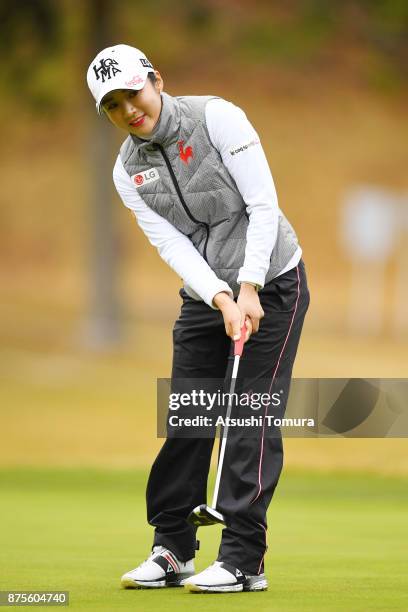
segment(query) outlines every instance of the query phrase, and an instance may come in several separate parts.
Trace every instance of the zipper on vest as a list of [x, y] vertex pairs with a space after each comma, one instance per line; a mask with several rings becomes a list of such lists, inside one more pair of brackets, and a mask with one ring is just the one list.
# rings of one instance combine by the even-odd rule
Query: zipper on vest
[[202, 226], [206, 228], [206, 237], [204, 245], [203, 254], [204, 259], [208, 262], [207, 255], [207, 246], [209, 238], [210, 229], [208, 224], [202, 221], [197, 220], [192, 214], [187, 205], [184, 199], [182, 194], [173, 169], [169, 160], [165, 152], [163, 147], [158, 143], [154, 143], [154, 147], [160, 150], [161, 153], [168, 169], [173, 183], [177, 193], [180, 201], [188, 217], [195, 223]]

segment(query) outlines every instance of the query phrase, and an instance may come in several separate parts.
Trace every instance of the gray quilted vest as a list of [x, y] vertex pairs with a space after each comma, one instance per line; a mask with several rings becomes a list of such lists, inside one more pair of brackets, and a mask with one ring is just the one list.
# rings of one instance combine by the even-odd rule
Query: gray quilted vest
[[[205, 107], [207, 102], [216, 96], [185, 96], [173, 97], [163, 92], [161, 117], [148, 141], [130, 135], [124, 142], [120, 151], [122, 163], [145, 203], [189, 238], [219, 278], [227, 282], [237, 297], [240, 288], [236, 280], [244, 260], [248, 219], [245, 203], [233, 179], [222, 162], [220, 153], [211, 143], [205, 121]], [[279, 211], [279, 223], [276, 243], [272, 252], [269, 269], [266, 276], [265, 284], [273, 279], [288, 263], [296, 250], [298, 243], [294, 230], [281, 211]], [[186, 292], [195, 299], [201, 299], [193, 290], [185, 285]]]

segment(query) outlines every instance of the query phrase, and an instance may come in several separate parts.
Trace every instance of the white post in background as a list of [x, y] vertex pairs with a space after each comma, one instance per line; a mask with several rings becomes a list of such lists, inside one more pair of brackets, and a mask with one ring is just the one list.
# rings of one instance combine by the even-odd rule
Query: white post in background
[[395, 285], [395, 299], [393, 311], [393, 331], [396, 337], [400, 337], [408, 334], [408, 195], [401, 198], [399, 202], [399, 225], [402, 237], [401, 242], [401, 248], [398, 252]]
[[397, 224], [397, 208], [395, 198], [392, 194], [374, 187], [366, 186], [361, 186], [350, 191], [345, 198], [342, 210], [342, 221], [340, 225], [342, 244], [352, 264], [351, 283], [348, 318], [348, 327], [353, 333], [362, 334], [376, 334], [381, 331], [384, 300], [388, 299], [384, 294], [385, 266], [395, 247]]

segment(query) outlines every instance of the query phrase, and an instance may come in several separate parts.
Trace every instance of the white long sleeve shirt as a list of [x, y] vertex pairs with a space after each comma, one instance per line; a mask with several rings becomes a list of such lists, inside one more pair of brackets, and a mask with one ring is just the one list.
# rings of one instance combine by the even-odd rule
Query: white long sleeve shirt
[[[236, 184], [246, 205], [249, 218], [244, 262], [239, 271], [237, 282], [241, 283], [245, 281], [264, 287], [265, 277], [270, 265], [270, 257], [277, 238], [279, 209], [276, 192], [270, 169], [258, 136], [242, 109], [223, 99], [218, 98], [208, 101], [205, 111], [206, 124], [212, 144], [219, 152], [223, 162]], [[113, 177], [116, 188], [125, 206], [133, 212], [140, 227], [152, 245], [156, 247], [161, 257], [210, 307], [214, 308], [213, 299], [216, 294], [222, 291], [228, 291], [232, 296], [232, 290], [227, 283], [219, 279], [189, 239], [169, 222], [148, 207], [141, 197], [118, 156], [113, 171]], [[297, 265], [302, 255], [302, 249], [298, 247], [292, 258], [279, 275], [291, 269]]]

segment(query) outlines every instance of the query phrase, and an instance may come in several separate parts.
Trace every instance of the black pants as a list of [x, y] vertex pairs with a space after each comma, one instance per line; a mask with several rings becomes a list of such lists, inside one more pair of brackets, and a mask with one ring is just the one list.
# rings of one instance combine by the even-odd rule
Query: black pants
[[[263, 573], [263, 561], [266, 550], [266, 512], [279, 479], [283, 463], [283, 448], [281, 435], [267, 436], [261, 427], [255, 437], [246, 437], [238, 430], [229, 429], [217, 507], [225, 516], [227, 526], [223, 529], [218, 561], [225, 561], [249, 574]], [[207, 481], [214, 438], [176, 438], [168, 436], [152, 467], [147, 488], [147, 508], [148, 522], [155, 527], [154, 545], [163, 545], [172, 550], [180, 560], [185, 561], [194, 557], [196, 546], [196, 530], [185, 520], [193, 507], [206, 502]], [[283, 416], [290, 385], [291, 376], [305, 315], [309, 304], [309, 294], [304, 264], [302, 259], [298, 266], [271, 281], [259, 293], [261, 304], [265, 313], [258, 332], [246, 343], [238, 374], [237, 386], [241, 378], [247, 381], [269, 381], [270, 393], [284, 391], [280, 409]], [[231, 377], [233, 356], [231, 341], [226, 335], [221, 312], [191, 298], [181, 289], [183, 301], [181, 312], [173, 331], [174, 349], [172, 379], [204, 378], [225, 379], [227, 388]]]

